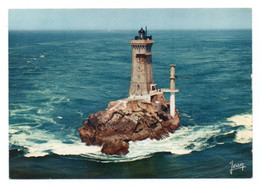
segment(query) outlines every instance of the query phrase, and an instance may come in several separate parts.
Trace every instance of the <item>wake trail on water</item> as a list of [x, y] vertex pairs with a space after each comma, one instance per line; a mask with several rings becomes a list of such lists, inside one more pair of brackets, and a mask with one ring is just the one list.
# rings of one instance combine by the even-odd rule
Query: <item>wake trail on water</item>
[[[24, 156], [27, 157], [41, 157], [46, 156], [52, 153], [59, 155], [79, 155], [84, 159], [106, 163], [115, 162], [128, 162], [151, 157], [156, 153], [161, 152], [169, 152], [173, 154], [180, 155], [188, 154], [195, 151], [202, 151], [206, 149], [214, 147], [219, 144], [224, 144], [230, 142], [234, 142], [242, 144], [252, 142], [252, 114], [239, 114], [226, 119], [224, 122], [217, 122], [216, 124], [187, 126], [181, 125], [175, 132], [170, 134], [167, 138], [158, 141], [149, 139], [134, 142], [130, 141], [129, 144], [129, 154], [122, 156], [111, 156], [101, 153], [101, 146], [86, 146], [85, 143], [81, 142], [79, 136], [70, 134], [67, 134], [65, 138], [69, 140], [69, 143], [61, 139], [53, 133], [44, 129], [37, 128], [27, 123], [18, 125], [11, 125], [9, 129], [9, 139], [10, 145], [21, 146], [26, 149]], [[18, 109], [21, 113], [25, 110], [32, 110], [29, 107], [24, 109]], [[54, 119], [41, 119], [46, 120], [51, 123]]]

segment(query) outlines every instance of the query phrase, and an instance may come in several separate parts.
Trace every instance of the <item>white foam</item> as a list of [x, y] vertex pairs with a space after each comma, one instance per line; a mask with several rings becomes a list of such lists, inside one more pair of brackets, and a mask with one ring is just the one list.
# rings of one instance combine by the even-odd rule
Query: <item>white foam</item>
[[42, 103], [42, 107], [40, 108], [38, 108], [37, 113], [40, 114], [47, 114], [52, 113], [55, 109], [55, 105], [62, 103], [69, 103], [70, 101], [70, 99], [65, 97], [66, 96], [54, 96], [50, 98], [48, 102]]
[[234, 141], [238, 143], [247, 143], [252, 142], [252, 115], [249, 114], [243, 115], [237, 115], [229, 118], [226, 120], [234, 123], [217, 123], [212, 125], [204, 126], [198, 126], [200, 125], [184, 127], [184, 125], [178, 129], [167, 138], [159, 141], [147, 139], [142, 141], [130, 142], [129, 152], [122, 161], [131, 160], [138, 160], [140, 156], [144, 157], [148, 157], [152, 154], [158, 152], [170, 152], [173, 154], [181, 155], [188, 154], [194, 151], [201, 151], [207, 148], [212, 148], [217, 144], [221, 145], [225, 142], [216, 142], [213, 144], [208, 144], [207, 142], [209, 138], [220, 135], [227, 135], [235, 133], [235, 130], [227, 131], [223, 131], [223, 125], [231, 125], [232, 127], [239, 126], [243, 126], [237, 130], [236, 137]]
[[[133, 142], [130, 143], [130, 154], [129, 154], [131, 157], [131, 152], [134, 152], [135, 154], [144, 155], [152, 154], [158, 152], [171, 152], [171, 153], [180, 155], [192, 153], [190, 152], [194, 151], [198, 151], [202, 150], [207, 139], [220, 132], [220, 130], [215, 128], [214, 126], [194, 126], [190, 127], [181, 127], [178, 129], [167, 138], [162, 140], [156, 141], [158, 140], [151, 140], [149, 139], [141, 141]], [[192, 145], [191, 149], [188, 147]]]
[[227, 119], [227, 121], [234, 122], [230, 124], [234, 126], [239, 126], [244, 125], [242, 126], [252, 127], [252, 115], [248, 114], [244, 114], [240, 115], [236, 115], [231, 117]]
[[[63, 155], [76, 155], [92, 153], [101, 153], [101, 147], [97, 146], [87, 146], [83, 143], [75, 139], [71, 139], [72, 143], [68, 144], [64, 143], [56, 138], [53, 134], [44, 130], [37, 130], [31, 127], [27, 126], [28, 127], [21, 127], [16, 129], [10, 129], [9, 132], [12, 135], [9, 141], [10, 144], [22, 146], [26, 147], [28, 152], [24, 155], [27, 157], [36, 157], [45, 156], [49, 154], [48, 151], [49, 151], [56, 154]], [[37, 141], [43, 141], [39, 143], [34, 142]], [[21, 132], [19, 133], [16, 132]]]
[[52, 152], [56, 154], [63, 155], [77, 155], [93, 153], [97, 153], [101, 154], [101, 147], [99, 146], [87, 146], [83, 143], [79, 142], [75, 142], [72, 144], [66, 144], [59, 142], [57, 142], [52, 144]]
[[31, 106], [20, 105], [16, 105], [17, 109], [15, 109], [9, 110], [10, 115], [11, 117], [16, 115], [23, 114], [31, 110], [35, 109], [35, 107]]
[[20, 131], [13, 129], [9, 129], [9, 133], [12, 134], [14, 134]]
[[252, 115], [248, 114], [244, 114], [242, 115], [236, 115], [231, 117], [227, 119], [227, 121], [232, 122], [228, 124], [233, 127], [241, 126], [242, 127], [237, 130], [235, 141], [234, 139], [235, 142], [243, 144], [244, 143], [248, 143], [252, 142]]
[[[70, 141], [70, 144], [63, 142], [55, 136], [52, 132], [36, 128], [25, 124], [23, 125], [12, 125], [9, 130], [10, 135], [10, 144], [18, 145], [26, 147], [28, 151], [25, 156], [28, 157], [35, 157], [48, 155], [51, 152], [60, 155], [80, 155], [103, 162], [127, 162], [151, 157], [154, 153], [161, 152], [168, 152], [174, 154], [181, 155], [188, 154], [194, 151], [201, 151], [215, 146], [218, 144], [224, 144], [224, 142], [217, 142], [217, 140], [209, 143], [209, 139], [216, 136], [221, 135], [225, 136], [236, 132], [235, 142], [240, 143], [248, 143], [252, 141], [252, 115], [236, 115], [227, 119], [227, 123], [220, 123], [204, 126], [197, 125], [191, 126], [182, 126], [166, 138], [158, 141], [149, 139], [134, 142], [130, 141], [129, 144], [129, 153], [124, 156], [108, 156], [101, 153], [101, 147], [97, 146], [87, 146], [79, 140], [81, 139], [73, 134], [69, 134], [65, 137]], [[46, 120], [53, 123], [53, 119], [44, 117], [37, 117], [36, 115], [32, 117], [39, 121]], [[225, 130], [224, 125], [228, 125], [232, 127], [240, 127], [232, 130]]]
[[[127, 162], [146, 158], [150, 157], [153, 153], [160, 152], [168, 152], [181, 155], [185, 154], [189, 154], [190, 152], [203, 149], [204, 144], [210, 136], [221, 131], [216, 130], [214, 126], [207, 127], [203, 126], [181, 127], [169, 136], [169, 137], [159, 141], [155, 140], [147, 139], [142, 141], [130, 142], [129, 152], [127, 155], [115, 157], [116, 156], [108, 156], [101, 153], [101, 147], [97, 146], [87, 146], [83, 143], [81, 143], [78, 137], [71, 137], [72, 144], [68, 144], [64, 143], [59, 140], [55, 139], [54, 135], [47, 131], [34, 129], [28, 126], [27, 127], [23, 126], [16, 130], [11, 130], [10, 133], [14, 132], [16, 133], [19, 129], [22, 133], [14, 134], [10, 139], [10, 143], [26, 147], [28, 149], [28, 153], [24, 156], [29, 157], [35, 157], [49, 155], [48, 151], [56, 154], [63, 155], [84, 155], [89, 158], [93, 158], [98, 160], [102, 162]], [[31, 140], [46, 140], [46, 143], [36, 143]], [[193, 148], [188, 148], [186, 147], [193, 144]]]
[[87, 146], [83, 143], [79, 142], [75, 142], [72, 144], [65, 144], [58, 140], [52, 140], [40, 145], [36, 147], [34, 146], [30, 146], [30, 147], [27, 154], [26, 153], [25, 157], [34, 157], [45, 156], [49, 154], [48, 151], [49, 151], [55, 154], [62, 155], [77, 155], [93, 153], [97, 153], [101, 154], [101, 147], [97, 146]]
[[180, 114], [185, 117], [191, 118], [191, 116], [185, 113]]

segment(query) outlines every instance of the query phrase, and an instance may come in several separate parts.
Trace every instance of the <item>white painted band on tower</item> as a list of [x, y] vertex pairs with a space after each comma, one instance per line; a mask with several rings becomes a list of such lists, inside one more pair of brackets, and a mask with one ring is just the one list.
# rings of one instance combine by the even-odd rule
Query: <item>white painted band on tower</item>
[[170, 97], [170, 113], [173, 118], [175, 115], [175, 91], [174, 93], [175, 87], [175, 64], [171, 64], [170, 67], [171, 67], [170, 70], [170, 88], [171, 92]]
[[170, 95], [170, 114], [173, 118], [175, 115], [175, 92], [171, 92]]

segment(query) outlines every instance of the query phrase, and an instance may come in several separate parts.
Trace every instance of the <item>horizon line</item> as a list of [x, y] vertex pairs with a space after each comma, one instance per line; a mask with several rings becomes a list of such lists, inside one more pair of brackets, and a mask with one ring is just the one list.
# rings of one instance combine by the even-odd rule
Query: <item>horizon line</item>
[[[8, 31], [105, 31], [109, 32], [114, 31], [131, 31], [133, 30], [138, 31], [138, 29], [8, 29]], [[175, 31], [182, 30], [180, 31], [187, 30], [206, 30], [204, 31], [209, 30], [252, 30], [252, 28], [203, 28], [199, 29], [191, 28], [181, 28], [177, 29], [150, 29], [148, 30], [157, 31]]]

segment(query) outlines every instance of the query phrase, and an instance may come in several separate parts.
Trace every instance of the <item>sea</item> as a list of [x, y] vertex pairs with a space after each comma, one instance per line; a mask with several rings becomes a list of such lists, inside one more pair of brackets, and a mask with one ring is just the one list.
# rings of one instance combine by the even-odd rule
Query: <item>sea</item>
[[[149, 139], [130, 143], [129, 153], [124, 156], [108, 156], [101, 153], [101, 146], [86, 146], [80, 139], [78, 131], [90, 114], [106, 109], [109, 102], [128, 97], [131, 74], [131, 47], [129, 43], [137, 34], [137, 30], [98, 30], [76, 31], [9, 31], [9, 178], [14, 179], [141, 179], [152, 178], [158, 179], [171, 178], [252, 178], [252, 172], [252, 34], [252, 30], [148, 30], [148, 35], [152, 35], [154, 42], [152, 49], [152, 57], [154, 81], [159, 88], [169, 88], [169, 82], [170, 64], [176, 64], [176, 87], [180, 90], [176, 95], [176, 107], [180, 114], [180, 127], [166, 138], [159, 141]], [[169, 99], [167, 92], [164, 98]]]

